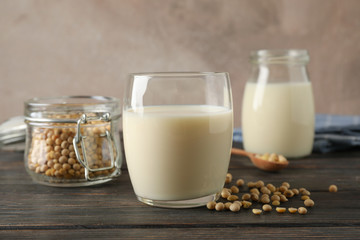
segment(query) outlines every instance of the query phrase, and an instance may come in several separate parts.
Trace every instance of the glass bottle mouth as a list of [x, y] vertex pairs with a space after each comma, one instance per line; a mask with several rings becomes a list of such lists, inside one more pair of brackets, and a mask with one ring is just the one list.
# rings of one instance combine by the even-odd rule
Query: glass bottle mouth
[[256, 64], [306, 64], [308, 63], [310, 58], [309, 59], [308, 51], [304, 49], [276, 49], [272, 50], [268, 49], [261, 49], [263, 50], [252, 51], [250, 55], [250, 62]]

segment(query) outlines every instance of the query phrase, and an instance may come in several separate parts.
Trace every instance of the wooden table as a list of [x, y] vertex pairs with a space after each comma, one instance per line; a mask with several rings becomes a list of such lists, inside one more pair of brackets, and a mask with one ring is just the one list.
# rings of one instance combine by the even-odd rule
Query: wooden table
[[[280, 173], [268, 173], [255, 169], [247, 158], [232, 156], [229, 172], [236, 178], [240, 177], [247, 181], [261, 180], [277, 184], [287, 181], [294, 187], [304, 187], [311, 191], [311, 197], [315, 202], [315, 206], [309, 210], [307, 215], [292, 214], [288, 213], [280, 214], [274, 211], [260, 215], [254, 215], [250, 210], [242, 209], [239, 213], [210, 211], [204, 207], [191, 209], [166, 209], [147, 206], [137, 201], [133, 192], [127, 170], [116, 180], [100, 186], [77, 188], [55, 188], [35, 184], [26, 173], [23, 164], [23, 153], [13, 152], [0, 152], [0, 239], [16, 238], [21, 239], [31, 239], [35, 238], [46, 239], [78, 239], [82, 238], [99, 239], [137, 238], [158, 239], [168, 238], [179, 239], [200, 239], [255, 238], [275, 239], [284, 238], [290, 239], [295, 238], [340, 238], [351, 239], [360, 238], [360, 151], [319, 155], [313, 155], [305, 159], [292, 160], [289, 168]], [[284, 206], [302, 207], [303, 203], [297, 196]], [[328, 193], [329, 184], [337, 184], [339, 193]]]

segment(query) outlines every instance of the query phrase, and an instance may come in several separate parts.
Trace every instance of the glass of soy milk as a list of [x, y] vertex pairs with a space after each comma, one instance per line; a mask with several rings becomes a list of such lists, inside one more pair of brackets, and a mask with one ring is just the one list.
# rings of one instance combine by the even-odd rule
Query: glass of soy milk
[[242, 113], [242, 122], [244, 145], [246, 151], [263, 154], [266, 153], [276, 153], [281, 154], [289, 158], [299, 158], [310, 154], [312, 150], [314, 135], [314, 103], [311, 83], [308, 77], [306, 66], [309, 60], [309, 56], [306, 50], [260, 50], [251, 53], [252, 73], [250, 78], [246, 85], [243, 98]]
[[141, 73], [131, 74], [125, 94], [123, 109], [123, 129], [126, 160], [133, 188], [139, 201], [153, 206], [175, 208], [185, 208], [205, 205], [209, 201], [217, 199], [223, 187], [229, 163], [232, 144], [233, 118], [232, 95], [228, 73], [206, 72], [171, 72], [167, 73]]

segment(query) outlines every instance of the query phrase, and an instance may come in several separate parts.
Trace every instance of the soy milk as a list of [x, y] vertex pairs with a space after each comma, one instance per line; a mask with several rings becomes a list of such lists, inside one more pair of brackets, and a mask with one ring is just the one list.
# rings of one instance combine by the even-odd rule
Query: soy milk
[[314, 133], [314, 107], [311, 82], [268, 83], [256, 83], [248, 82], [245, 88], [242, 113], [242, 123], [244, 143], [244, 148], [248, 151], [256, 153], [276, 153], [281, 154], [287, 157], [299, 157], [307, 155], [311, 152], [313, 143]]
[[145, 198], [156, 200], [183, 200], [197, 198], [220, 192], [223, 186], [228, 167], [232, 143], [233, 115], [232, 111], [222, 107], [198, 105], [176, 105], [168, 106], [145, 107], [135, 111], [131, 110], [124, 111], [123, 118], [123, 124], [125, 151], [129, 172], [136, 195]]

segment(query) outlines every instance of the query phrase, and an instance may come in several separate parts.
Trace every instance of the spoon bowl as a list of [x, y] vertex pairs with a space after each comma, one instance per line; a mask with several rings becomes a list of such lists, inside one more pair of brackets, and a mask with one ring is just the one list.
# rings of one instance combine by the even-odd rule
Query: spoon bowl
[[243, 149], [232, 148], [231, 153], [235, 155], [239, 155], [246, 156], [250, 159], [255, 166], [260, 169], [266, 171], [275, 172], [287, 167], [289, 165], [289, 161], [278, 162], [270, 161], [260, 158], [256, 157], [254, 153], [252, 153], [242, 150]]

